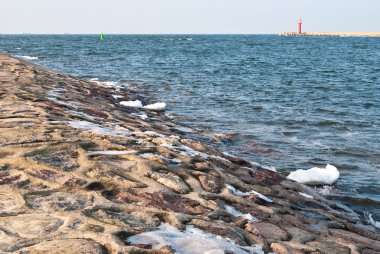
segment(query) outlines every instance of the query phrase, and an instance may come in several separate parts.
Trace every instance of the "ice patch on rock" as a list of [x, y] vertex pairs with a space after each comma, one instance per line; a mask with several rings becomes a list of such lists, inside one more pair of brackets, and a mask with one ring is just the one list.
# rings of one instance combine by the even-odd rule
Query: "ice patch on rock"
[[253, 190], [252, 190], [249, 192], [243, 192], [230, 185], [226, 184], [227, 189], [231, 190], [234, 195], [239, 196], [248, 196], [252, 194], [256, 195], [261, 199], [271, 203], [274, 201], [260, 193]]
[[334, 183], [338, 180], [339, 176], [340, 175], [338, 170], [335, 166], [328, 164], [325, 168], [321, 168], [315, 167], [307, 170], [303, 170], [301, 169], [290, 173], [287, 178], [295, 181], [301, 183], [309, 185], [322, 185], [326, 184], [330, 185]]
[[16, 55], [16, 57], [22, 58], [28, 60], [38, 60], [39, 58], [34, 56], [30, 56]]
[[100, 135], [123, 136], [130, 136], [131, 132], [127, 129], [116, 125], [111, 128], [97, 124], [86, 121], [82, 121], [76, 120], [78, 121], [69, 121], [68, 123], [71, 127], [79, 129], [83, 129], [87, 132]]
[[116, 100], [122, 98], [124, 97], [120, 95], [117, 95], [113, 94], [112, 97]]
[[143, 107], [145, 109], [146, 109], [154, 111], [164, 111], [166, 108], [166, 103], [162, 102], [157, 102], [159, 103], [150, 104]]
[[250, 222], [256, 222], [259, 220], [253, 216], [249, 213], [248, 214], [244, 214], [237, 210], [233, 207], [231, 206], [225, 205], [225, 208], [227, 212], [235, 217], [239, 217], [247, 219]]
[[189, 224], [184, 231], [180, 231], [174, 227], [167, 224], [161, 224], [158, 230], [135, 235], [128, 238], [128, 242], [132, 244], [151, 244], [155, 250], [167, 246], [171, 246], [177, 254], [211, 254], [231, 252], [237, 254], [264, 254], [261, 246], [250, 247], [237, 245], [236, 243], [231, 240], [205, 232]]
[[143, 107], [141, 102], [140, 100], [136, 100], [134, 101], [121, 101], [120, 104], [126, 107], [130, 107], [139, 108]]
[[143, 120], [146, 120], [148, 117], [148, 115], [144, 114], [140, 114], [132, 113], [132, 115], [136, 116]]
[[314, 199], [313, 196], [307, 194], [302, 192], [299, 192], [300, 195], [306, 198], [313, 199]]

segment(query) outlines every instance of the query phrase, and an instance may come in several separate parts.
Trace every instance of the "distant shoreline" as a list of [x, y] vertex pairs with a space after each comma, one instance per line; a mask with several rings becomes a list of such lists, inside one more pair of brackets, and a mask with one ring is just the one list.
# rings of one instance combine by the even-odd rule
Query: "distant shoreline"
[[306, 32], [302, 33], [292, 32], [285, 32], [279, 34], [280, 36], [289, 37], [380, 37], [380, 32], [331, 32]]

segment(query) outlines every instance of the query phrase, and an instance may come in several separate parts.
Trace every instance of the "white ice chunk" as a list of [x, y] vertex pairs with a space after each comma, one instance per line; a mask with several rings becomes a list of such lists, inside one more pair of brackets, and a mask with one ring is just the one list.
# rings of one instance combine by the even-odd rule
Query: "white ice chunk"
[[146, 232], [129, 237], [128, 242], [132, 244], [151, 244], [155, 250], [167, 245], [170, 246], [179, 254], [216, 254], [230, 252], [237, 254], [264, 254], [262, 247], [258, 245], [254, 247], [240, 246], [231, 240], [205, 232], [192, 226], [186, 226], [185, 231], [180, 231], [174, 227], [167, 224], [161, 224], [157, 231]]
[[256, 222], [259, 220], [250, 214], [251, 213], [244, 214], [234, 208], [234, 207], [226, 205], [225, 208], [228, 213], [236, 217], [241, 217], [246, 219], [250, 222]]
[[231, 190], [234, 195], [239, 196], [247, 196], [253, 194], [257, 195], [259, 198], [271, 203], [274, 201], [260, 193], [253, 190], [252, 190], [249, 192], [243, 192], [230, 185], [226, 184], [226, 187], [230, 190]]
[[141, 108], [142, 106], [142, 104], [140, 100], [137, 100], [133, 101], [121, 101], [120, 104], [127, 107]]
[[148, 117], [148, 115], [144, 114], [140, 114], [132, 113], [132, 115], [136, 116], [143, 120], [146, 120]]
[[320, 168], [316, 167], [306, 170], [302, 170], [302, 169], [292, 172], [291, 172], [287, 178], [295, 181], [301, 183], [309, 185], [322, 185], [326, 184], [330, 185], [334, 183], [338, 180], [339, 176], [340, 175], [338, 169], [334, 166], [329, 164], [324, 168]]
[[166, 108], [166, 103], [162, 102], [157, 102], [159, 103], [156, 103], [144, 106], [143, 108], [148, 109], [154, 111], [164, 111]]
[[302, 192], [299, 192], [300, 195], [307, 198], [312, 199], [313, 199], [313, 196], [307, 194]]

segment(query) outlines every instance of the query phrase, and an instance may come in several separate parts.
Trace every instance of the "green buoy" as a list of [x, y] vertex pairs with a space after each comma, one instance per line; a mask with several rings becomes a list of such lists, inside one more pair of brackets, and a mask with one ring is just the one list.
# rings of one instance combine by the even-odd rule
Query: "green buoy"
[[105, 34], [101, 33], [100, 38], [100, 40], [104, 40], [104, 35]]

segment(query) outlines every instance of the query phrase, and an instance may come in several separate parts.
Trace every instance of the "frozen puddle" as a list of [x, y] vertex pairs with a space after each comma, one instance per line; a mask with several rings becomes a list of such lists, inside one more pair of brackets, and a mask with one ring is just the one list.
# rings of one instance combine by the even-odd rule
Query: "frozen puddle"
[[167, 245], [172, 247], [177, 254], [214, 254], [225, 253], [229, 251], [238, 254], [265, 254], [262, 250], [261, 246], [251, 247], [241, 246], [228, 239], [205, 232], [193, 226], [186, 226], [185, 231], [180, 231], [174, 227], [173, 227], [168, 224], [161, 224], [158, 230], [139, 234], [128, 238], [128, 242], [132, 244], [152, 244], [154, 249], [158, 249]]
[[70, 121], [68, 122], [71, 127], [79, 129], [83, 129], [87, 132], [100, 135], [122, 136], [129, 136], [132, 134], [131, 133], [128, 129], [115, 125], [114, 128], [110, 128], [105, 126], [103, 126], [86, 121]]
[[137, 152], [138, 151], [131, 150], [127, 151], [111, 150], [108, 150], [104, 151], [88, 151], [88, 155], [118, 155], [133, 154]]
[[239, 196], [247, 196], [252, 194], [256, 195], [261, 199], [267, 202], [271, 203], [274, 201], [269, 198], [265, 196], [260, 193], [253, 190], [252, 190], [249, 192], [243, 192], [237, 189], [230, 185], [226, 184], [226, 187], [230, 190], [231, 190], [234, 195]]
[[259, 220], [250, 214], [244, 214], [239, 211], [237, 211], [234, 207], [226, 205], [225, 208], [227, 212], [235, 217], [240, 217], [246, 219], [250, 222], [255, 222], [259, 221]]

